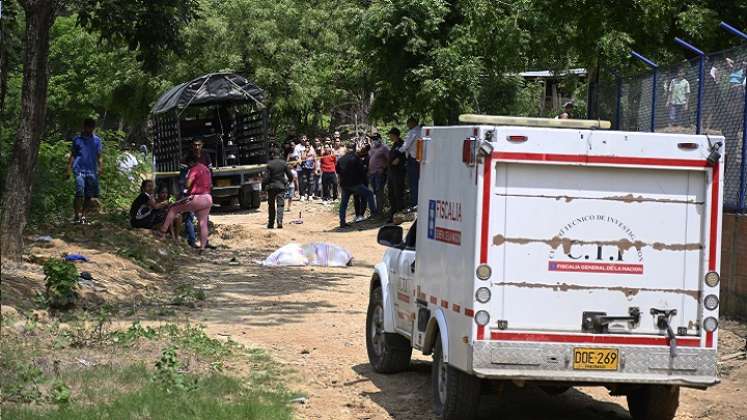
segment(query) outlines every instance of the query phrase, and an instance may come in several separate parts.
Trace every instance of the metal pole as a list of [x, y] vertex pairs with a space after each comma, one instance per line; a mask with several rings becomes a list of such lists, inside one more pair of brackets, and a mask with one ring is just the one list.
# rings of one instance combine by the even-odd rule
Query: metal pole
[[618, 75], [616, 78], [616, 100], [615, 123], [615, 129], [620, 131], [621, 119], [621, 108], [622, 86], [622, 78]]
[[743, 138], [741, 158], [740, 190], [739, 195], [738, 211], [742, 212], [747, 210], [747, 89], [744, 93], [743, 123], [742, 125], [743, 129]]
[[698, 72], [699, 76], [698, 83], [698, 93], [696, 109], [696, 134], [700, 134], [701, 128], [702, 99], [704, 90], [704, 67], [705, 53], [699, 49], [678, 37], [675, 37], [675, 43], [693, 52], [699, 56]]
[[657, 81], [657, 73], [658, 65], [651, 60], [640, 54], [634, 51], [631, 51], [631, 56], [641, 61], [651, 68], [653, 69], [653, 75], [652, 98], [652, 104], [650, 128], [650, 132], [655, 132], [656, 101]]
[[656, 109], [657, 88], [658, 82], [657, 84], [658, 76], [658, 67], [653, 69], [652, 85], [652, 99], [651, 122], [651, 126], [650, 131], [655, 133], [656, 127], [655, 123]]
[[743, 32], [732, 26], [722, 21], [719, 26], [723, 29], [724, 29], [733, 34], [744, 39], [745, 40], [747, 40], [747, 33]]
[[[743, 132], [743, 138], [741, 154], [741, 165], [740, 180], [738, 196], [738, 206], [737, 211], [740, 212], [747, 210], [747, 89], [744, 94], [743, 120], [742, 124]], [[747, 34], [722, 21], [719, 26], [730, 33], [747, 41]]]

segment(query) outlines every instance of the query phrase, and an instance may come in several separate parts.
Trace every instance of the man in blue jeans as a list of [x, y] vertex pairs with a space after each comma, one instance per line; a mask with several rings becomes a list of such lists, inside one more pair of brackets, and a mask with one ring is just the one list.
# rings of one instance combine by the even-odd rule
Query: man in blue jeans
[[356, 194], [360, 195], [368, 204], [372, 215], [378, 214], [373, 192], [363, 184], [367, 174], [360, 158], [354, 150], [354, 145], [348, 145], [348, 153], [346, 154], [337, 161], [336, 167], [342, 192], [339, 212], [340, 224], [341, 228], [347, 227], [346, 218], [346, 214], [350, 197]]
[[410, 117], [407, 121], [408, 131], [404, 140], [404, 144], [400, 147], [399, 151], [407, 156], [406, 168], [408, 183], [410, 191], [410, 211], [417, 209], [418, 199], [419, 167], [419, 163], [416, 158], [417, 146], [417, 141], [421, 136], [421, 128], [416, 118]]
[[102, 173], [103, 168], [102, 161], [102, 150], [103, 146], [100, 138], [94, 134], [95, 122], [92, 118], [86, 118], [83, 123], [81, 134], [73, 138], [67, 170], [68, 177], [73, 174], [76, 185], [74, 204], [75, 215], [73, 223], [87, 224], [86, 211], [90, 209], [91, 199], [99, 197], [99, 177]]

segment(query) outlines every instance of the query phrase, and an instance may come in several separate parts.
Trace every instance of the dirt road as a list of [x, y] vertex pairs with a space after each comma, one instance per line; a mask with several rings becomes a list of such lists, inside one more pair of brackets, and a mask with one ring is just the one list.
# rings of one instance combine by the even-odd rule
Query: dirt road
[[[195, 314], [211, 334], [227, 336], [246, 345], [264, 347], [277, 359], [296, 372], [290, 387], [308, 395], [307, 403], [298, 405], [298, 417], [313, 419], [431, 419], [430, 359], [417, 355], [409, 372], [388, 376], [374, 373], [367, 362], [364, 334], [369, 278], [384, 249], [375, 242], [377, 226], [366, 223], [344, 232], [337, 231], [336, 219], [329, 209], [317, 204], [299, 204], [288, 215], [285, 230], [266, 230], [266, 213], [229, 213], [210, 216], [219, 227], [211, 242], [222, 245], [220, 249], [205, 256], [193, 266], [184, 268], [184, 273], [209, 288], [207, 306]], [[480, 419], [499, 418], [523, 420], [556, 419], [630, 419], [624, 398], [608, 396], [603, 388], [572, 389], [558, 396], [550, 396], [533, 387], [521, 389], [507, 389], [501, 398], [488, 395], [482, 398]], [[747, 366], [742, 362], [731, 370], [720, 385], [707, 391], [683, 390], [678, 419], [698, 419], [731, 420], [746, 417]], [[265, 258], [273, 249], [292, 241], [299, 242], [326, 241], [342, 245], [354, 255], [354, 266], [347, 268], [263, 268], [253, 261]], [[295, 225], [287, 222], [299, 216], [299, 210], [303, 210], [303, 224]]]

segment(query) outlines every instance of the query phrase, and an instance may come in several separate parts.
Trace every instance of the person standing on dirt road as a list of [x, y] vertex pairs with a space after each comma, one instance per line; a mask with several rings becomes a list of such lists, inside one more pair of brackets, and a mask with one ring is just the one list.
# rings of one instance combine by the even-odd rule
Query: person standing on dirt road
[[387, 182], [390, 207], [390, 214], [388, 222], [392, 224], [394, 214], [404, 209], [405, 182], [406, 174], [406, 155], [399, 150], [404, 143], [400, 136], [400, 130], [394, 127], [389, 130], [388, 135], [392, 145], [388, 155]]
[[403, 144], [398, 151], [407, 155], [406, 169], [410, 192], [410, 210], [414, 210], [417, 208], [418, 200], [419, 169], [419, 163], [417, 159], [417, 141], [421, 136], [421, 127], [416, 118], [410, 117], [407, 121], [408, 130]]
[[[189, 168], [188, 163], [190, 156], [193, 156], [196, 161], [201, 163], [212, 171], [213, 166], [210, 155], [203, 150], [204, 144], [202, 139], [195, 138], [192, 143], [192, 149], [189, 155], [181, 162], [180, 181], [181, 190], [185, 190], [187, 172]], [[195, 215], [191, 212], [186, 212], [182, 215], [184, 227], [184, 232], [188, 243], [191, 247], [196, 248], [196, 234], [194, 226]]]
[[373, 193], [366, 185], [366, 172], [360, 159], [355, 150], [355, 146], [351, 144], [348, 148], [349, 152], [337, 161], [336, 168], [339, 178], [339, 182], [342, 190], [340, 207], [339, 211], [340, 227], [344, 228], [348, 226], [346, 222], [346, 213], [350, 197], [356, 194], [360, 195], [368, 204], [372, 215], [377, 215], [378, 213]]
[[95, 122], [92, 118], [86, 118], [83, 122], [81, 134], [73, 138], [71, 150], [67, 167], [67, 177], [74, 175], [76, 186], [74, 204], [74, 223], [87, 224], [86, 211], [90, 210], [92, 199], [99, 197], [99, 176], [103, 173], [102, 150], [103, 146], [100, 138], [94, 134]]
[[167, 228], [172, 225], [174, 218], [178, 215], [187, 212], [192, 212], [196, 214], [199, 223], [200, 237], [200, 251], [204, 250], [208, 244], [208, 218], [212, 205], [212, 198], [211, 194], [212, 182], [212, 176], [209, 168], [199, 161], [195, 154], [189, 154], [188, 160], [189, 170], [187, 174], [186, 185], [189, 194], [184, 198], [180, 200], [170, 208], [165, 221], [159, 231], [161, 238], [165, 235]]
[[274, 229], [276, 220], [278, 230], [283, 228], [284, 199], [288, 183], [293, 181], [294, 176], [288, 164], [285, 160], [279, 158], [277, 150], [271, 150], [270, 155], [270, 160], [267, 164], [267, 171], [263, 182], [263, 186], [268, 192], [268, 229]]

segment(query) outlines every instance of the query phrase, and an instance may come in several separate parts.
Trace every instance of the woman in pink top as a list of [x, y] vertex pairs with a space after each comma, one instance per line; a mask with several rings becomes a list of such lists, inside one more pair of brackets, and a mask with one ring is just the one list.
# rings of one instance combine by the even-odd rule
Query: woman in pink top
[[[163, 226], [170, 226], [176, 216], [184, 212], [194, 212], [199, 222], [200, 236], [200, 250], [205, 249], [208, 241], [208, 218], [212, 204], [211, 188], [212, 184], [212, 176], [208, 167], [191, 157], [189, 163], [190, 168], [187, 175], [186, 186], [188, 192], [188, 196], [178, 202], [170, 208]], [[162, 226], [160, 233], [165, 234]]]

